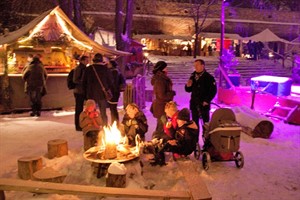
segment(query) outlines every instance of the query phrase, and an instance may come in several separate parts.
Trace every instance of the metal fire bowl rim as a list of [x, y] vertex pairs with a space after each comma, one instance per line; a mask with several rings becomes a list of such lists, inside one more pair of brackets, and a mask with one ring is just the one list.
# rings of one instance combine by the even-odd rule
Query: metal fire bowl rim
[[138, 158], [139, 156], [132, 154], [130, 155], [133, 155], [128, 158], [122, 159], [101, 159], [97, 158], [99, 159], [88, 158], [87, 156], [87, 152], [93, 152], [98, 151], [99, 147], [92, 147], [83, 153], [83, 157], [87, 160], [91, 162], [103, 164], [110, 164], [114, 162], [118, 162], [120, 163], [125, 162]]

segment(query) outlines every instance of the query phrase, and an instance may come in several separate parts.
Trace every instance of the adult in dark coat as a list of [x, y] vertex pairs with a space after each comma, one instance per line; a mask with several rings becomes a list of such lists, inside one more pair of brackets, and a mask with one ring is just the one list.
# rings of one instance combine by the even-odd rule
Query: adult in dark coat
[[109, 62], [108, 67], [109, 68], [112, 74], [113, 78], [113, 84], [115, 85], [115, 89], [114, 91], [112, 100], [108, 102], [111, 113], [111, 122], [112, 124], [115, 120], [116, 121], [118, 125], [119, 121], [119, 116], [117, 108], [118, 103], [121, 91], [124, 91], [126, 86], [126, 81], [120, 70], [119, 70], [117, 62], [114, 60], [110, 60], [110, 64]]
[[151, 111], [154, 117], [157, 118], [157, 124], [156, 129], [152, 136], [157, 135], [157, 133], [163, 132], [163, 121], [162, 123], [161, 118], [164, 114], [165, 116], [165, 111], [164, 111], [166, 103], [173, 100], [174, 96], [176, 95], [175, 90], [174, 92], [172, 88], [173, 84], [172, 81], [167, 75], [167, 63], [163, 61], [158, 61], [155, 66], [153, 72], [153, 76], [151, 80], [151, 84], [153, 85], [154, 97], [151, 107]]
[[38, 56], [34, 56], [28, 67], [24, 70], [22, 77], [25, 82], [24, 91], [27, 95], [28, 93], [31, 103], [32, 112], [29, 114], [32, 116], [40, 116], [41, 114], [42, 102], [42, 98], [46, 93], [46, 86], [47, 72], [44, 67]]
[[210, 106], [211, 102], [215, 96], [217, 91], [216, 83], [214, 77], [208, 73], [205, 69], [205, 63], [202, 59], [197, 59], [194, 63], [195, 71], [192, 73], [190, 78], [185, 86], [185, 91], [191, 93], [190, 105], [190, 109], [192, 113], [192, 119], [197, 125], [199, 129], [199, 118], [202, 117], [204, 123], [209, 121], [210, 117], [209, 113], [210, 111]]
[[86, 69], [83, 82], [84, 87], [86, 91], [86, 99], [92, 99], [98, 104], [101, 116], [103, 122], [103, 126], [108, 124], [108, 120], [106, 112], [107, 101], [104, 94], [103, 90], [99, 82], [95, 73], [95, 70], [98, 75], [106, 91], [110, 89], [113, 93], [115, 89], [115, 87], [113, 83], [113, 78], [111, 72], [107, 67], [107, 63], [103, 62], [103, 57], [100, 53], [96, 53], [93, 59], [94, 64], [86, 68]]
[[73, 77], [73, 82], [75, 83], [75, 87], [73, 91], [75, 99], [75, 114], [74, 118], [75, 124], [75, 128], [77, 131], [81, 131], [82, 129], [79, 124], [79, 116], [80, 114], [83, 110], [85, 98], [85, 93], [83, 87], [83, 79], [86, 67], [89, 61], [87, 56], [82, 56], [79, 61], [80, 62], [78, 66], [75, 67]]

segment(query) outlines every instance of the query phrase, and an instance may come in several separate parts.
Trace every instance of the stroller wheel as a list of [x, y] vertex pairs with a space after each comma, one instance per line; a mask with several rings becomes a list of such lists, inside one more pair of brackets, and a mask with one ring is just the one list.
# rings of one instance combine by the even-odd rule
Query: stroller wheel
[[207, 171], [209, 168], [211, 161], [211, 160], [210, 156], [208, 152], [203, 152], [202, 159], [202, 161], [203, 169]]
[[244, 164], [244, 157], [242, 153], [243, 152], [237, 151], [239, 152], [236, 152], [234, 157], [235, 163], [237, 168], [243, 168]]
[[201, 151], [199, 143], [197, 143], [196, 146], [196, 148], [194, 152], [194, 157], [198, 160], [200, 157]]

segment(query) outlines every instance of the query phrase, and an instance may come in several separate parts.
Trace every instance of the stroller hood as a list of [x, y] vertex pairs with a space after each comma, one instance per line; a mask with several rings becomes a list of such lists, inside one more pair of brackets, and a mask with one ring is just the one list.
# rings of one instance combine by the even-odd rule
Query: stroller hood
[[216, 110], [215, 110], [212, 115], [211, 120], [209, 123], [209, 130], [212, 130], [218, 127], [222, 121], [236, 121], [235, 115], [233, 111], [231, 109], [227, 108], [220, 108]]

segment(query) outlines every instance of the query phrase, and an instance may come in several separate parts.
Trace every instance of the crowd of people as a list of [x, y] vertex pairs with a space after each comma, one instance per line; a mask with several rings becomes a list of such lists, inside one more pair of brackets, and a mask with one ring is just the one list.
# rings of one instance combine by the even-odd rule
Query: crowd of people
[[[115, 60], [106, 60], [101, 54], [97, 53], [92, 60], [94, 64], [88, 65], [89, 57], [85, 56], [80, 57], [79, 64], [75, 67], [72, 79], [76, 87], [73, 90], [75, 101], [75, 109], [74, 122], [76, 131], [82, 132], [84, 137], [83, 147], [85, 151], [98, 144], [99, 134], [103, 134], [103, 127], [111, 125], [115, 123], [123, 136], [127, 136], [128, 144], [134, 146], [136, 145], [136, 136], [138, 135], [141, 140], [145, 142], [145, 135], [148, 131], [148, 125], [146, 116], [140, 108], [134, 103], [128, 104], [125, 109], [125, 114], [122, 120], [120, 120], [117, 108], [120, 94], [126, 86], [126, 82]], [[173, 83], [167, 73], [168, 68], [167, 63], [163, 61], [159, 61], [155, 64], [151, 81], [154, 96], [150, 110], [154, 117], [157, 121], [155, 130], [152, 134], [152, 140], [148, 144], [152, 143], [151, 152], [154, 154], [153, 165], [165, 165], [164, 152], [172, 152], [174, 159], [187, 156], [196, 150], [196, 146], [198, 142], [200, 126], [199, 119], [205, 122], [209, 121], [210, 104], [216, 94], [217, 90], [216, 83], [214, 77], [205, 70], [205, 61], [198, 59], [193, 62], [195, 70], [191, 75], [184, 87], [186, 92], [191, 93], [190, 104], [189, 108], [178, 109], [177, 104], [173, 100], [176, 93], [173, 89]], [[28, 64], [23, 71], [23, 78], [25, 81], [25, 91], [30, 97], [32, 108], [31, 116], [40, 116], [42, 105], [41, 97], [46, 94], [46, 85], [47, 73], [42, 64], [39, 56], [34, 56], [30, 55], [28, 59]], [[110, 109], [111, 117], [110, 124], [106, 112], [106, 108]]]

